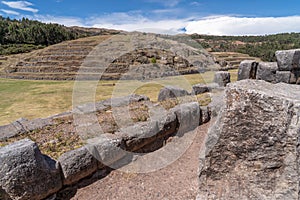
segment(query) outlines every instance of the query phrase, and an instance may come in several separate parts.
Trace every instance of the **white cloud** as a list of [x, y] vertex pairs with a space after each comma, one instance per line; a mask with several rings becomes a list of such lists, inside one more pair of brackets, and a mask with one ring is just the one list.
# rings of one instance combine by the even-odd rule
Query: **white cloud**
[[[124, 13], [114, 13], [104, 16], [87, 19], [85, 25], [101, 28], [106, 28], [123, 30], [128, 31], [135, 31], [150, 32], [168, 34], [173, 34], [182, 33], [182, 30], [185, 28], [187, 34], [197, 33], [199, 34], [222, 35], [261, 35], [288, 32], [300, 32], [300, 16], [274, 17], [252, 17], [230, 16], [211, 16], [195, 19], [196, 18], [173, 19], [167, 19], [164, 15], [158, 17], [154, 15], [151, 19], [144, 16], [141, 11], [134, 11], [136, 12]], [[167, 9], [163, 10], [154, 10], [150, 13], [157, 14], [172, 11], [172, 9]]]
[[121, 30], [130, 31], [136, 31], [153, 33], [168, 34], [176, 34], [181, 33], [183, 32], [179, 30], [184, 28], [186, 24], [186, 22], [179, 20], [168, 20], [152, 21], [149, 20], [145, 21], [137, 21], [134, 23], [119, 24], [105, 23], [94, 24], [93, 27], [100, 28], [104, 28]]
[[205, 18], [195, 21], [189, 22], [186, 28], [186, 33], [190, 34], [195, 33], [201, 34], [220, 35], [259, 35], [280, 33], [287, 32], [300, 32], [300, 16], [275, 17], [251, 17], [253, 18], [247, 17], [243, 17], [221, 16], [211, 17]]
[[[146, 17], [141, 11], [132, 11], [134, 12], [122, 13], [112, 13], [107, 15], [87, 18], [88, 19], [83, 19], [75, 17], [54, 16], [48, 15], [36, 15], [29, 17], [29, 18], [38, 20], [49, 23], [49, 22], [63, 24], [67, 26], [77, 26], [92, 27], [113, 29], [129, 31], [136, 31], [169, 34], [174, 34], [183, 33], [183, 30], [186, 30], [185, 33], [190, 34], [196, 33], [200, 34], [221, 35], [260, 35], [281, 33], [288, 32], [300, 32], [300, 16], [274, 17], [267, 17], [263, 18], [255, 17], [225, 16], [212, 16], [195, 19], [196, 18], [172, 19], [165, 19], [168, 17], [160, 16], [155, 16], [155, 11], [149, 11], [154, 14], [150, 18]], [[162, 13], [158, 9], [157, 13]]]
[[157, 3], [163, 4], [165, 6], [170, 7], [174, 7], [179, 4], [181, 0], [146, 0], [146, 2]]
[[15, 9], [24, 10], [22, 11], [27, 11], [35, 13], [39, 12], [38, 11], [38, 9], [36, 9], [32, 8], [33, 4], [31, 2], [25, 1], [2, 1], [1, 3], [6, 5], [11, 8]]
[[182, 11], [179, 9], [155, 9], [157, 10], [152, 10], [151, 13], [156, 14], [176, 14]]
[[258, 35], [273, 34], [287, 32], [300, 32], [300, 16], [276, 17], [270, 17], [260, 18], [256, 17], [248, 18], [250, 17], [222, 16], [213, 16], [201, 18], [197, 20], [191, 20], [188, 18], [185, 19], [157, 20], [146, 18], [141, 15], [127, 15], [126, 13], [110, 15], [105, 18], [96, 18], [91, 20], [92, 24], [88, 24], [94, 27], [115, 29], [119, 29], [127, 31], [135, 31], [150, 32], [168, 34], [173, 34], [182, 33], [182, 29], [185, 28], [187, 34], [198, 33], [198, 34], [221, 35]]
[[190, 5], [195, 6], [196, 6], [196, 7], [201, 5], [202, 4], [196, 1], [192, 2], [191, 1]]
[[20, 15], [20, 13], [12, 10], [1, 9], [2, 12], [9, 15]]
[[187, 25], [187, 20], [168, 20], [160, 19], [162, 20], [150, 19], [145, 17], [138, 12], [132, 13], [113, 13], [109, 15], [100, 17], [91, 18], [87, 20], [88, 24], [86, 25], [101, 28], [116, 29], [118, 30], [133, 31], [150, 32], [155, 33], [172, 34], [176, 34], [180, 32], [179, 30], [183, 28]]

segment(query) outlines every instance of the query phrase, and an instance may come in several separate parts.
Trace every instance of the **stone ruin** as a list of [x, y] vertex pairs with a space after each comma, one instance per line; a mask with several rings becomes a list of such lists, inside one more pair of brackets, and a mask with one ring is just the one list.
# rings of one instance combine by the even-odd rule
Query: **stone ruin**
[[292, 84], [300, 84], [300, 49], [295, 49], [291, 50], [287, 50], [277, 51], [275, 55], [276, 55], [277, 62], [258, 62], [250, 60], [246, 60], [241, 62], [239, 67], [238, 76], [238, 80], [249, 79], [253, 79], [262, 80], [273, 83], [278, 83], [280, 82]]
[[223, 105], [215, 122], [210, 129], [205, 140], [205, 145], [200, 152], [199, 183], [199, 192], [196, 200], [212, 200], [219, 199], [234, 200], [238, 199], [247, 200], [300, 199], [300, 164], [300, 143], [299, 139], [300, 131], [300, 86], [296, 85], [300, 83], [299, 75], [300, 67], [300, 50], [276, 51], [277, 62], [271, 63], [248, 61], [241, 62], [238, 74], [238, 82], [230, 84], [226, 87]]
[[[210, 121], [210, 108], [207, 106], [200, 106], [198, 102], [192, 101], [191, 102], [183, 103], [176, 106], [167, 111], [156, 108], [153, 109], [154, 114], [151, 119], [120, 128], [113, 134], [109, 133], [98, 134], [94, 138], [90, 138], [88, 143], [81, 147], [66, 152], [61, 155], [55, 160], [49, 156], [42, 154], [37, 143], [29, 139], [23, 139], [0, 148], [0, 200], [8, 200], [17, 199], [21, 200], [62, 199], [70, 199], [76, 192], [77, 188], [83, 185], [89, 184], [106, 176], [111, 170], [120, 168], [134, 162], [134, 158], [139, 155], [166, 148], [168, 139], [175, 137], [182, 137], [188, 132], [193, 130], [199, 126]], [[82, 120], [77, 128], [93, 130], [95, 125], [85, 120], [97, 112], [105, 111], [112, 107], [117, 108], [128, 105], [134, 102], [149, 101], [148, 97], [141, 95], [133, 95], [108, 99], [100, 102], [83, 104], [78, 106], [71, 111], [57, 115], [44, 119], [28, 120], [22, 119], [5, 126], [0, 126], [0, 141], [19, 136], [28, 134], [32, 131], [37, 131], [42, 128], [60, 123], [61, 119], [68, 116], [76, 116], [76, 120]], [[166, 87], [173, 91], [166, 93], [166, 98], [173, 98], [173, 95], [167, 96], [173, 92], [177, 95], [175, 88]], [[159, 151], [159, 155], [155, 154], [155, 159], [162, 160], [165, 155]], [[171, 149], [173, 153], [184, 147], [186, 145], [181, 143], [180, 148], [175, 148]], [[143, 162], [141, 166], [142, 170], [146, 169], [147, 165]], [[172, 142], [168, 142], [169, 147]], [[165, 154], [169, 156], [168, 151]], [[177, 147], [176, 143], [172, 144]]]

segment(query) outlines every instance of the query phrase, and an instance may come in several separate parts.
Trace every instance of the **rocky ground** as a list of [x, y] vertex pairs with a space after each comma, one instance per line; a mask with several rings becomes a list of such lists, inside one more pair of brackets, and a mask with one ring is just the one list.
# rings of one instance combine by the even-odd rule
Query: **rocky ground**
[[[125, 173], [122, 169], [113, 171], [106, 177], [88, 186], [78, 189], [77, 194], [71, 199], [76, 200], [88, 200], [92, 199], [113, 200], [130, 200], [134, 199], [145, 200], [169, 200], [191, 200], [196, 198], [198, 183], [198, 160], [200, 148], [202, 147], [205, 136], [210, 123], [209, 123], [199, 127], [194, 131], [188, 133], [184, 137], [194, 137], [192, 145], [187, 150], [180, 158], [168, 166], [157, 171], [146, 173]], [[143, 159], [143, 157], [139, 157], [138, 159]], [[148, 154], [144, 156], [152, 156]]]

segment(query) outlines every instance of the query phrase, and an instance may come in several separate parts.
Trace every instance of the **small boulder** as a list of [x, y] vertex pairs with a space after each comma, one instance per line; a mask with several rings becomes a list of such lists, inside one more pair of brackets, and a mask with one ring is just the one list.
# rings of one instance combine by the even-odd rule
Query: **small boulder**
[[300, 49], [291, 49], [293, 50], [288, 50], [276, 51], [276, 53], [275, 53], [278, 65], [279, 71], [284, 71], [299, 70], [300, 68]]
[[276, 83], [282, 82], [285, 83], [290, 83], [291, 75], [292, 73], [288, 71], [277, 71], [276, 74]]
[[167, 86], [163, 88], [162, 88], [159, 93], [158, 97], [158, 101], [163, 101], [171, 98], [175, 98], [189, 95], [189, 92], [181, 88], [180, 88], [173, 86]]
[[275, 83], [276, 81], [276, 72], [278, 69], [278, 67], [276, 62], [260, 62], [258, 65], [256, 76], [256, 79], [259, 80], [263, 80], [269, 82]]
[[86, 177], [94, 173], [97, 169], [97, 161], [92, 154], [93, 149], [92, 148], [87, 146], [88, 147], [82, 147], [65, 153], [59, 157], [58, 161], [61, 167], [63, 174], [64, 177], [63, 182], [64, 185], [70, 185], [74, 183], [75, 183], [81, 179]]
[[201, 106], [200, 109], [200, 120], [199, 125], [202, 125], [209, 122], [211, 118], [211, 112], [208, 106]]
[[256, 78], [256, 74], [258, 63], [256, 61], [250, 60], [245, 60], [240, 63], [238, 71], [238, 82], [239, 80], [250, 79], [254, 79]]
[[0, 194], [0, 196], [8, 196], [12, 199], [27, 200], [39, 200], [45, 198], [50, 195], [58, 191], [62, 188], [62, 182], [60, 172], [60, 170], [56, 168], [56, 162], [50, 158], [42, 155], [36, 143], [28, 139], [24, 139], [19, 141], [1, 148], [0, 149], [0, 192], [5, 193], [4, 195]]
[[193, 85], [192, 89], [193, 87], [193, 94], [195, 95], [202, 94], [208, 92], [209, 92], [209, 87], [207, 85], [203, 84], [196, 84], [198, 85]]
[[214, 82], [218, 84], [221, 87], [225, 87], [229, 82], [230, 84], [230, 73], [228, 72], [222, 71], [218, 71], [220, 72], [216, 72], [214, 78]]

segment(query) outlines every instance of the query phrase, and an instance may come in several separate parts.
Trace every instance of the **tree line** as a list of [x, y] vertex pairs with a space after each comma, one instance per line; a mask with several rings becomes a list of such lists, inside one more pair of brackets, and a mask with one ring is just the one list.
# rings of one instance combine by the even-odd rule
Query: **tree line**
[[30, 51], [34, 49], [42, 48], [47, 46], [59, 43], [63, 41], [75, 39], [82, 37], [90, 36], [93, 34], [90, 32], [80, 31], [66, 27], [62, 25], [50, 23], [44, 23], [34, 20], [30, 20], [26, 18], [23, 18], [19, 20], [7, 18], [0, 16], [0, 54], [4, 54], [21, 53]]

